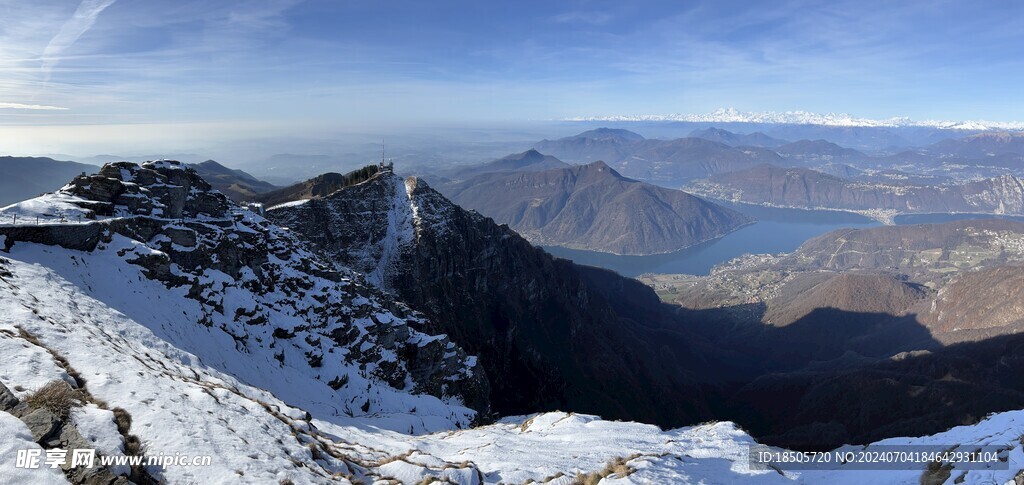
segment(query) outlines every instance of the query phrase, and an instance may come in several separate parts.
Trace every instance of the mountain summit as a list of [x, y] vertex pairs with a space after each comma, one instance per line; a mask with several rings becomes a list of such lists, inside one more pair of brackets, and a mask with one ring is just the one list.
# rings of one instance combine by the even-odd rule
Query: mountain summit
[[540, 171], [558, 168], [566, 168], [570, 165], [552, 156], [542, 154], [533, 148], [524, 152], [506, 156], [484, 164], [457, 169], [452, 176], [462, 180], [484, 173], [520, 171]]
[[747, 216], [679, 191], [651, 185], [624, 177], [602, 161], [585, 165], [538, 172], [519, 172], [507, 174], [485, 174], [463, 182], [442, 186], [441, 190], [459, 205], [479, 212], [511, 227], [534, 243], [620, 254], [637, 255], [672, 252], [724, 235], [752, 221]]
[[554, 140], [544, 140], [536, 144], [534, 148], [542, 153], [550, 154], [562, 160], [577, 163], [589, 163], [597, 160], [616, 161], [627, 155], [636, 144], [644, 141], [644, 137], [631, 131], [621, 129], [599, 128], [575, 135]]

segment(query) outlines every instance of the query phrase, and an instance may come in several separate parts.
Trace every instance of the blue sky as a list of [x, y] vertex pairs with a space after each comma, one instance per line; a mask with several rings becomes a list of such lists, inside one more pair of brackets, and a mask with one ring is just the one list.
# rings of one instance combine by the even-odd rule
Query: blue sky
[[846, 113], [874, 118], [1022, 120], [1021, 78], [1024, 73], [1024, 6], [1019, 2], [843, 2], [667, 1], [663, 2], [531, 1], [200, 1], [91, 0], [65, 2], [0, 0], [0, 151], [59, 149], [60, 142], [117, 140], [128, 136], [141, 142], [173, 144], [175, 138], [257, 137], [272, 133], [309, 133], [451, 124], [510, 123], [578, 116], [633, 114], [702, 113], [726, 106], [748, 111], [793, 110]]

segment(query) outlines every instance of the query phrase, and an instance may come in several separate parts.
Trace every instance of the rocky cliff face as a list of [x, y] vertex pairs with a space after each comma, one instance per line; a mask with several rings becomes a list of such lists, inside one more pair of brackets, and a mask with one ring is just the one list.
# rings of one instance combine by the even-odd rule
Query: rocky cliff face
[[[404, 179], [386, 171], [363, 183], [340, 190], [330, 196], [268, 211], [268, 217], [315, 242], [342, 264], [366, 273], [368, 277], [429, 316], [435, 330], [444, 332], [469, 351], [478, 354], [492, 384], [492, 406], [499, 414], [516, 414], [556, 408], [670, 424], [709, 416], [704, 395], [691, 371], [696, 354], [709, 355], [694, 349], [700, 340], [672, 322], [650, 290], [640, 286], [643, 297], [630, 302], [648, 314], [635, 311], [629, 316], [595, 288], [594, 279], [604, 279], [610, 289], [622, 277], [609, 273], [588, 275], [568, 261], [555, 259], [511, 231], [474, 212], [463, 210], [416, 178]], [[708, 380], [726, 367], [708, 370]], [[676, 404], [664, 406], [666, 398]]]
[[747, 216], [679, 191], [655, 186], [623, 177], [603, 162], [595, 162], [591, 164], [562, 169], [504, 174], [496, 173], [482, 175], [463, 182], [444, 185], [440, 190], [449, 198], [463, 207], [475, 210], [511, 227], [535, 244], [558, 246], [627, 255], [645, 255], [672, 252], [722, 236], [752, 221]]
[[[146, 279], [196, 304], [182, 308], [177, 326], [196, 326], [230, 342], [236, 353], [262, 355], [273, 365], [292, 368], [320, 382], [324, 393], [337, 400], [332, 407], [349, 415], [396, 412], [396, 402], [378, 392], [369, 392], [368, 382], [378, 382], [397, 393], [426, 393], [487, 412], [487, 381], [477, 362], [444, 336], [424, 334], [421, 330], [429, 326], [427, 319], [360, 282], [359, 278], [320, 259], [297, 238], [254, 213], [240, 208], [212, 188], [193, 170], [176, 162], [161, 161], [137, 165], [125, 162], [105, 165], [97, 175], [78, 177], [59, 192], [6, 208], [11, 213], [20, 211], [28, 224], [0, 227], [6, 251], [17, 251], [23, 243], [37, 243], [84, 251], [83, 262], [115, 259], [114, 267], [126, 264], [139, 269]], [[253, 371], [223, 355], [203, 355], [223, 362], [230, 372], [247, 374]], [[61, 212], [62, 218], [37, 225], [27, 216], [32, 210], [49, 214]], [[186, 327], [166, 330], [181, 335], [192, 332]], [[453, 420], [465, 425], [471, 412]]]

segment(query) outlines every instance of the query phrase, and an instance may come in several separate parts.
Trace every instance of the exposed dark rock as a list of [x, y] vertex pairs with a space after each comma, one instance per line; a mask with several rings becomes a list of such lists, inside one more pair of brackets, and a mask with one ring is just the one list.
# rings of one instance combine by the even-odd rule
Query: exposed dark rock
[[36, 408], [27, 411], [21, 418], [30, 431], [34, 440], [39, 443], [43, 442], [53, 434], [60, 426], [61, 422], [51, 411], [45, 408]]
[[117, 215], [144, 215], [175, 219], [186, 217], [195, 217], [202, 214], [212, 217], [223, 217], [228, 208], [226, 196], [211, 191], [211, 186], [194, 171], [175, 161], [157, 161], [139, 165], [129, 162], [119, 162], [104, 165], [97, 174], [76, 177], [65, 190], [69, 193], [97, 202], [111, 204], [110, 213], [99, 213], [99, 215], [114, 215], [114, 207], [123, 207]]
[[85, 251], [92, 251], [103, 237], [103, 227], [97, 223], [86, 223], [71, 226], [41, 225], [21, 225], [4, 227], [0, 233], [6, 236], [3, 250], [8, 251], [16, 241], [30, 242], [64, 247], [70, 249]]
[[[69, 416], [61, 420], [47, 409], [41, 407], [33, 410], [27, 415], [21, 418], [33, 434], [33, 438], [46, 449], [60, 449], [64, 450], [87, 449], [94, 449], [93, 445], [83, 437]], [[92, 468], [82, 467], [73, 467], [69, 456], [61, 467], [70, 483], [87, 485], [94, 484], [123, 484], [132, 483], [124, 476], [115, 474], [110, 468], [95, 463]]]
[[0, 411], [11, 412], [19, 403], [19, 401], [15, 395], [2, 383], [0, 383]]

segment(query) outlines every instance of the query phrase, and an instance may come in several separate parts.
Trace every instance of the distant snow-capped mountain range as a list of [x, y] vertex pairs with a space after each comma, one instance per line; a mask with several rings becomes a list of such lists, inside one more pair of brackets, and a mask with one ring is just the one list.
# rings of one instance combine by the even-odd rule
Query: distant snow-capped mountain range
[[804, 111], [784, 111], [745, 112], [732, 108], [722, 108], [712, 112], [703, 114], [647, 114], [575, 117], [567, 118], [563, 121], [668, 121], [691, 122], [737, 123], [791, 124], [855, 127], [924, 127], [971, 131], [998, 130], [1024, 130], [1024, 122], [968, 121], [916, 120], [906, 117], [897, 117], [885, 119], [860, 118], [844, 113], [831, 113], [823, 114]]

